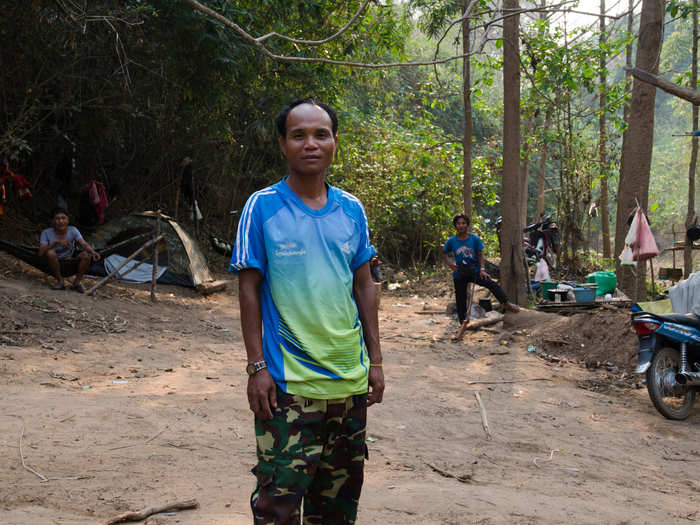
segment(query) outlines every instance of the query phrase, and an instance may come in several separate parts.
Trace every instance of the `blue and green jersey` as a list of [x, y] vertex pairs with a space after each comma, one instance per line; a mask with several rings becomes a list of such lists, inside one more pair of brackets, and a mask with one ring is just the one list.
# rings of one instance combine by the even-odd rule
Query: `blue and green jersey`
[[283, 180], [278, 183], [255, 193], [248, 199], [240, 218], [235, 246], [229, 270], [236, 273], [245, 269], [256, 269], [262, 275], [261, 294], [264, 357], [272, 377], [283, 391], [312, 398], [331, 399], [366, 392], [369, 364], [357, 307], [353, 297], [353, 273], [377, 252], [370, 243], [366, 214], [360, 201], [353, 195], [328, 185], [328, 202], [321, 210], [314, 210], [305, 205]]

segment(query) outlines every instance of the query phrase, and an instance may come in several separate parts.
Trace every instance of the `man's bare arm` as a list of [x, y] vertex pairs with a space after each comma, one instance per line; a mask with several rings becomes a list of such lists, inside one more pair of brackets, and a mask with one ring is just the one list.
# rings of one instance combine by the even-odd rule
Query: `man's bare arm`
[[[262, 277], [257, 269], [247, 269], [241, 271], [239, 275], [239, 297], [241, 325], [248, 363], [264, 360], [262, 344], [262, 318], [260, 294], [260, 288]], [[274, 381], [267, 369], [263, 369], [249, 377], [247, 391], [250, 408], [257, 416], [263, 419], [272, 419], [272, 408], [276, 408], [276, 389]]]
[[457, 271], [457, 265], [452, 261], [449, 259], [448, 254], [441, 250], [441, 253], [444, 263], [454, 271]]
[[369, 261], [358, 268], [354, 274], [354, 296], [357, 304], [363, 331], [363, 336], [368, 352], [370, 360], [368, 405], [381, 402], [385, 386], [382, 366], [382, 358], [379, 335], [378, 317], [375, 286], [371, 276]]

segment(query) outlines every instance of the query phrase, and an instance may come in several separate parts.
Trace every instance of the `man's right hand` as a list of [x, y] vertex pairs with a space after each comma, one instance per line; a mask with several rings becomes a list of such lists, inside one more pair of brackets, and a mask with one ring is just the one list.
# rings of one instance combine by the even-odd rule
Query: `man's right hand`
[[258, 418], [266, 420], [273, 418], [272, 409], [277, 409], [276, 390], [276, 386], [274, 381], [267, 369], [262, 369], [249, 377], [247, 391], [250, 408]]

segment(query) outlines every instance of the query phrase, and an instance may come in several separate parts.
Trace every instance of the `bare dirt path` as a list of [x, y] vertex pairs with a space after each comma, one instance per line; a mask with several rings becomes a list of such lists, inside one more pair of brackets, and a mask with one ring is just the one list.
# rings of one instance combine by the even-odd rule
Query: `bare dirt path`
[[[245, 397], [244, 360], [235, 292], [202, 298], [182, 288], [162, 287], [158, 304], [150, 305], [144, 288], [111, 285], [97, 298], [49, 290], [39, 275], [0, 264], [0, 524], [99, 524], [122, 512], [195, 497], [200, 509], [150, 517], [145, 523], [208, 525], [250, 523], [248, 500], [253, 482], [254, 444], [251, 414]], [[388, 388], [384, 403], [371, 409], [368, 432], [370, 453], [358, 522], [364, 524], [422, 524], [689, 523], [700, 520], [700, 409], [684, 422], [665, 421], [653, 408], [644, 389], [613, 387], [621, 370], [589, 369], [578, 363], [547, 360], [527, 351], [528, 344], [541, 344], [536, 328], [512, 318], [505, 326], [468, 334], [463, 343], [449, 341], [456, 328], [449, 316], [419, 314], [424, 302], [443, 310], [448, 298], [384, 295], [381, 303], [380, 320]], [[606, 337], [595, 336], [612, 349], [624, 347], [621, 336], [608, 328]], [[486, 439], [475, 395], [479, 391], [493, 437]], [[561, 331], [573, 331], [569, 322]]]

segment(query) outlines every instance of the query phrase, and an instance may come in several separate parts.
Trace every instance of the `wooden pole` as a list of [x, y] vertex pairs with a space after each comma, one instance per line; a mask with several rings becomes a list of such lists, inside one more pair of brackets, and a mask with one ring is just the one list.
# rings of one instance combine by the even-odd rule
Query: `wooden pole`
[[[676, 239], [676, 237], [675, 224], [672, 224], [672, 230], [673, 242], [672, 247], [675, 247]], [[675, 270], [676, 266], [676, 259], [675, 250], [672, 250], [673, 262], [673, 267]]]
[[121, 263], [118, 267], [88, 290], [87, 290], [86, 294], [91, 295], [98, 288], [102, 286], [107, 282], [115, 275], [117, 275], [122, 268], [129, 262], [134, 259], [137, 255], [155, 243], [156, 243], [165, 236], [161, 235], [151, 240], [146, 243]]
[[[157, 240], [155, 247], [154, 245], [152, 260], [152, 275], [150, 297], [151, 302], [156, 302], [157, 299], [155, 294], [158, 270], [158, 251]], [[156, 231], [155, 238], [157, 239], [161, 237], [161, 212], [160, 207], [157, 211], [156, 224]]]
[[649, 259], [650, 265], [651, 278], [652, 290], [652, 301], [654, 301], [656, 296], [655, 287], [654, 273], [653, 260], [652, 258]]

